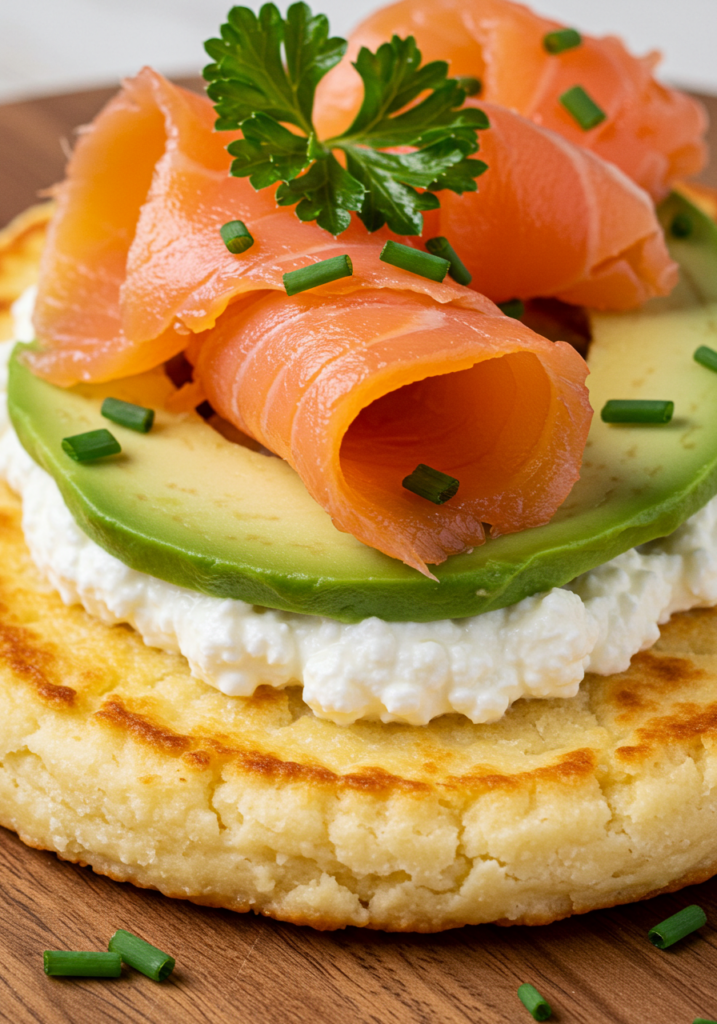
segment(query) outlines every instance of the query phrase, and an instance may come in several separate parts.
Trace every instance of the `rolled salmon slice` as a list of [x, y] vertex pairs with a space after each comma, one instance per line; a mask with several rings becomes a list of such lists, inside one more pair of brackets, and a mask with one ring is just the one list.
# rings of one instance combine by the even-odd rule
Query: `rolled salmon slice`
[[[255, 192], [247, 180], [230, 177], [226, 145], [235, 135], [213, 131], [214, 112], [209, 100], [173, 85], [151, 69], [145, 69], [120, 92], [80, 137], [61, 187], [41, 271], [34, 326], [45, 351], [29, 357], [34, 371], [59, 385], [114, 379], [154, 367], [187, 347], [190, 335], [208, 331], [233, 301], [259, 291], [283, 291], [283, 273], [346, 252], [353, 262], [354, 274], [316, 291], [324, 297], [367, 289], [400, 290], [485, 313], [493, 309], [490, 299], [563, 294], [586, 285], [592, 305], [618, 310], [670, 289], [675, 272], [661, 239], [659, 225], [645, 197], [609, 166], [523, 118], [495, 115], [495, 126], [482, 134], [492, 165], [482, 179], [480, 197], [441, 195], [446, 214], [444, 233], [455, 232], [461, 256], [471, 265], [500, 269], [500, 273], [477, 275], [478, 292], [452, 282], [436, 283], [379, 261], [380, 248], [390, 234], [385, 228], [371, 236], [358, 221], [336, 240], [314, 224], [302, 224], [290, 209], [276, 207], [272, 189]], [[223, 222], [243, 219], [256, 240], [253, 247], [239, 257], [228, 252], [218, 232]], [[403, 242], [421, 247], [421, 239], [411, 238]], [[431, 234], [442, 230], [434, 216]]]
[[[451, 75], [477, 77], [483, 84], [482, 99], [508, 107], [617, 165], [656, 200], [663, 198], [677, 179], [697, 173], [706, 164], [707, 154], [704, 136], [708, 122], [703, 107], [691, 97], [660, 84], [652, 75], [661, 57], [655, 52], [635, 58], [617, 37], [595, 38], [584, 34], [582, 45], [553, 56], [543, 46], [544, 35], [563, 26], [509, 0], [400, 0], [371, 14], [351, 35], [347, 56], [319, 85], [319, 131], [328, 137], [347, 126], [361, 102], [362, 83], [351, 65], [362, 45], [374, 50], [394, 34], [415, 37], [425, 60], [449, 60]], [[585, 131], [560, 103], [558, 97], [579, 84], [607, 116], [602, 124]]]
[[[276, 294], [230, 307], [201, 345], [196, 371], [209, 401], [219, 414], [291, 463], [314, 498], [329, 512], [336, 527], [430, 576], [426, 565], [485, 542], [484, 524], [490, 524], [493, 537], [547, 523], [577, 480], [592, 413], [584, 383], [587, 371], [584, 361], [567, 343], [546, 341], [515, 320], [496, 314], [487, 315], [404, 292], [366, 290], [358, 294], [320, 298], [310, 295], [287, 299]], [[403, 488], [402, 481], [420, 462], [460, 480], [458, 494], [444, 505], [435, 505]]]

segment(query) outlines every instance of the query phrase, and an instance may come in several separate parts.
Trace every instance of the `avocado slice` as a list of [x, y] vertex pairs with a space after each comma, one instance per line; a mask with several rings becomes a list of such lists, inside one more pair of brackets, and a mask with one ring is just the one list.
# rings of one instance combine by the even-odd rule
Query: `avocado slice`
[[[87, 535], [131, 567], [198, 592], [295, 612], [326, 615], [348, 623], [373, 615], [389, 620], [423, 621], [468, 616], [514, 604], [529, 595], [558, 586], [635, 545], [669, 533], [717, 493], [717, 375], [692, 361], [699, 344], [717, 348], [717, 227], [685, 198], [673, 193], [659, 209], [670, 247], [683, 270], [676, 293], [629, 314], [592, 316], [589, 388], [596, 413], [587, 444], [581, 479], [548, 525], [490, 541], [470, 554], [456, 555], [435, 569], [438, 583], [338, 531], [285, 462], [230, 442], [195, 414], [173, 415], [162, 408], [173, 387], [161, 369], [108, 384], [59, 389], [31, 375], [18, 357], [24, 346], [17, 345], [10, 364], [9, 413], [24, 447], [55, 479], [70, 510]], [[598, 413], [607, 398], [671, 398], [675, 404], [675, 419], [665, 427], [602, 424]], [[74, 463], [60, 448], [61, 438], [109, 424], [123, 447], [122, 456], [93, 464]], [[107, 395], [156, 409], [155, 429], [145, 436], [104, 421], [99, 410]]]

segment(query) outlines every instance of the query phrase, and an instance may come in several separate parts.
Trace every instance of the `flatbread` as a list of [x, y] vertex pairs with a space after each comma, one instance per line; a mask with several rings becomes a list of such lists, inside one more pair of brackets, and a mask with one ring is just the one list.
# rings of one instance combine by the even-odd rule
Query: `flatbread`
[[[717, 609], [674, 616], [651, 651], [636, 656], [628, 672], [610, 677], [588, 677], [574, 699], [520, 701], [495, 725], [473, 725], [462, 716], [445, 716], [424, 727], [362, 723], [344, 728], [314, 717], [296, 686], [280, 692], [264, 686], [251, 699], [231, 698], [192, 678], [183, 658], [151, 649], [128, 627], [106, 627], [77, 607], [66, 608], [37, 573], [23, 541], [18, 500], [0, 483], [0, 823], [18, 832], [23, 841], [116, 878], [204, 904], [257, 912], [322, 929], [355, 925], [392, 930], [434, 931], [479, 922], [538, 924], [644, 897], [706, 879], [717, 871]], [[15, 279], [26, 283], [37, 270], [35, 253]]]

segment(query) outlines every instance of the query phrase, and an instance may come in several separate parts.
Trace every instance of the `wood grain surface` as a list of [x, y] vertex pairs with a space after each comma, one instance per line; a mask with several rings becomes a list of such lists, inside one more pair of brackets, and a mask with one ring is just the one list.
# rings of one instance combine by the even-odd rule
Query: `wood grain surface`
[[[0, 829], [0, 1019], [18, 1024], [93, 1024], [108, 1021], [160, 1024], [209, 1021], [213, 1024], [424, 1024], [502, 1024], [532, 1020], [516, 998], [517, 985], [530, 980], [552, 1004], [557, 1024], [689, 1024], [697, 1017], [717, 1017], [717, 880], [638, 904], [574, 918], [545, 928], [470, 927], [437, 936], [399, 936], [349, 929], [340, 933], [320, 933], [251, 916], [206, 909], [107, 880], [47, 853], [26, 848], [12, 833]], [[61, 178], [67, 148], [76, 125], [89, 121], [114, 90], [108, 88], [0, 106], [0, 225], [37, 199], [38, 192]], [[118, 926], [136, 932], [177, 957], [177, 969], [168, 981], [159, 985], [131, 971], [118, 980], [50, 979], [42, 971], [43, 949], [102, 949]], [[647, 928], [692, 902], [703, 906], [712, 924], [668, 953], [658, 951], [647, 942]], [[717, 186], [717, 160], [701, 180]], [[717, 99], [705, 98], [716, 122]]]

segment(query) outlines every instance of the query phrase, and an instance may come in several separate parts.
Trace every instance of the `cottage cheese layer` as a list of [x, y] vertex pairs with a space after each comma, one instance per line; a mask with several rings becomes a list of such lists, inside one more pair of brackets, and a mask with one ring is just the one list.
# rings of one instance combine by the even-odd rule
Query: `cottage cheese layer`
[[[660, 626], [676, 611], [717, 604], [717, 497], [668, 537], [629, 551], [576, 579], [570, 585], [527, 598], [516, 605], [466, 619], [423, 623], [389, 622], [373, 617], [348, 625], [324, 618], [258, 608], [241, 601], [207, 596], [160, 580], [130, 568], [90, 540], [76, 524], [51, 476], [38, 466], [20, 445], [6, 415], [6, 364], [13, 343], [0, 346], [0, 474], [23, 499], [23, 531], [34, 562], [67, 604], [81, 604], [89, 614], [108, 624], [129, 623], [149, 645], [186, 656], [192, 674], [231, 696], [249, 696], [262, 684], [281, 687], [302, 682], [304, 699], [317, 716], [342, 725], [365, 719], [421, 725], [442, 714], [459, 712], [476, 724], [497, 721], [517, 698], [574, 697], [586, 671], [608, 674], [626, 670], [633, 654], [654, 644]], [[20, 341], [28, 337], [32, 295], [25, 295], [17, 310]]]

